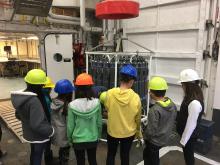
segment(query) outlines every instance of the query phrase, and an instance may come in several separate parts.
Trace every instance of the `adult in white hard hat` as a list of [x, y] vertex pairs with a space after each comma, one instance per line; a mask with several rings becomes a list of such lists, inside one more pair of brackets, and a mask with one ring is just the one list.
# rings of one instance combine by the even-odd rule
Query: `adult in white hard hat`
[[187, 82], [191, 82], [199, 80], [201, 80], [201, 79], [196, 71], [192, 69], [186, 69], [182, 71], [181, 71], [180, 75], [180, 79], [179, 82], [182, 83]]
[[179, 113], [177, 117], [177, 131], [178, 133], [181, 137], [180, 144], [182, 145], [184, 154], [184, 158], [186, 163], [186, 165], [193, 165], [195, 164], [194, 153], [194, 145], [198, 136], [198, 126], [201, 120], [203, 112], [204, 112], [204, 101], [203, 94], [201, 88], [199, 84], [201, 79], [196, 71], [192, 69], [184, 69], [180, 74], [180, 78], [179, 82], [183, 85], [182, 86], [184, 93], [184, 98], [181, 105]]

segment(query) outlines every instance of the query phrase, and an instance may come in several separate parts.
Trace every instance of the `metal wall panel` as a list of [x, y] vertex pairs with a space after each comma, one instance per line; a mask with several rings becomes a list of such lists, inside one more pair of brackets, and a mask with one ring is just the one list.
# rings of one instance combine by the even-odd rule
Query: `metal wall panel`
[[140, 6], [142, 9], [144, 7], [157, 5], [157, 1], [153, 0], [139, 0]]
[[[180, 86], [174, 86], [170, 87], [167, 91], [166, 95], [173, 100], [179, 109], [179, 107], [183, 98], [183, 90], [178, 87]], [[168, 85], [170, 85], [169, 83]]]
[[158, 34], [157, 51], [168, 52], [195, 52], [197, 49], [197, 38], [198, 32], [196, 31], [174, 31], [172, 32], [168, 32], [160, 33]]
[[139, 15], [140, 16], [134, 19], [129, 19], [125, 21], [124, 20], [124, 25], [126, 28], [126, 30], [132, 29], [133, 31], [134, 27], [136, 29], [141, 29], [139, 30], [151, 27], [156, 27], [157, 23], [157, 9], [155, 8], [150, 8], [152, 9], [145, 10], [141, 10]]
[[[152, 69], [151, 71], [152, 75], [158, 75], [162, 76], [166, 78], [168, 82], [170, 87], [167, 94], [170, 97], [178, 104], [180, 104], [182, 100], [183, 94], [180, 84], [177, 83], [179, 76], [180, 71], [184, 69], [189, 68], [196, 69], [199, 60], [201, 62], [202, 51], [198, 48], [203, 48], [205, 42], [198, 40], [203, 40], [202, 33], [204, 30], [205, 16], [207, 11], [200, 10], [207, 4], [202, 0], [194, 0], [190, 1], [176, 0], [168, 0], [148, 1], [140, 0], [141, 5], [140, 16], [137, 18], [123, 21], [125, 32], [128, 38], [151, 49], [156, 52], [155, 57], [152, 64]], [[143, 52], [143, 50], [129, 44], [125, 44], [125, 50], [134, 51], [138, 50]], [[201, 35], [199, 38], [199, 34]]]
[[[155, 56], [153, 60], [151, 71], [152, 75], [159, 75], [166, 78], [170, 87], [167, 94], [178, 104], [180, 104], [182, 100], [182, 91], [181, 86], [176, 83], [178, 79], [179, 73], [182, 69], [191, 68], [197, 70], [201, 77], [205, 79], [208, 84], [208, 88], [204, 88], [205, 107], [206, 113], [206, 119], [212, 120], [212, 113], [214, 93], [215, 75], [216, 66], [210, 58], [203, 59], [203, 51], [208, 49], [211, 55], [212, 53], [212, 45], [214, 41], [214, 34], [215, 28], [206, 28], [206, 19], [212, 19], [214, 23], [217, 19], [216, 16], [217, 8], [219, 5], [217, 0], [161, 0], [140, 0], [140, 17], [123, 21], [124, 32], [128, 38], [138, 43], [155, 51]], [[125, 44], [124, 46], [125, 50], [134, 51], [144, 51], [130, 44]], [[216, 98], [219, 98], [219, 87], [216, 85]], [[219, 100], [215, 100], [215, 107], [220, 106], [216, 104]]]
[[[178, 3], [183, 2], [188, 0], [139, 0], [140, 4], [140, 7], [143, 8], [149, 8], [155, 6], [164, 5], [174, 3]], [[194, 0], [190, 0], [192, 1]]]
[[[146, 33], [142, 34], [138, 33], [140, 34], [130, 34], [128, 35], [129, 39], [130, 39], [142, 45], [147, 45], [148, 48], [154, 50], [156, 49], [156, 34], [154, 33]], [[131, 42], [124, 42], [124, 46], [127, 51], [139, 50], [140, 51], [145, 51], [145, 50], [135, 45], [130, 43]]]
[[164, 58], [162, 59], [157, 59], [157, 67], [156, 74], [167, 77], [176, 78], [177, 80], [176, 82], [172, 82], [176, 84], [177, 84], [178, 78], [179, 78], [179, 74], [183, 69], [190, 68], [193, 66], [195, 66], [195, 60], [189, 59], [179, 60], [181, 59], [170, 59]]
[[183, 3], [173, 4], [175, 5], [162, 6], [159, 8], [158, 15], [158, 25], [161, 26], [168, 26], [177, 25], [181, 24], [181, 25], [185, 24], [198, 23], [199, 21], [199, 13], [200, 5], [199, 1], [192, 1], [190, 2]]

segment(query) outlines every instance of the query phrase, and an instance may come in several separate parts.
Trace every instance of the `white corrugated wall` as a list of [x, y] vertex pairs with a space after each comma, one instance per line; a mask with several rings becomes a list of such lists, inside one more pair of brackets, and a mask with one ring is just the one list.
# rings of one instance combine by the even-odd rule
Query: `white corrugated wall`
[[[215, 70], [215, 66], [213, 60], [209, 59], [203, 60], [203, 50], [207, 49], [207, 50], [211, 51], [210, 43], [213, 42], [214, 30], [215, 28], [206, 29], [205, 24], [207, 19], [215, 19], [216, 6], [217, 0], [209, 1], [211, 0], [140, 0], [140, 14], [138, 18], [130, 19], [122, 22], [126, 36], [130, 39], [151, 49], [156, 52], [152, 68], [152, 74], [165, 77], [168, 82], [170, 87], [168, 91], [167, 95], [172, 98], [177, 105], [181, 104], [183, 93], [180, 84], [177, 83], [180, 71], [187, 68], [196, 69], [203, 78], [207, 81], [209, 88], [204, 89], [204, 91], [206, 102], [206, 118], [211, 120], [212, 116], [213, 94], [214, 85], [211, 74], [213, 69]], [[127, 42], [124, 42], [124, 46], [127, 51], [145, 51]]]

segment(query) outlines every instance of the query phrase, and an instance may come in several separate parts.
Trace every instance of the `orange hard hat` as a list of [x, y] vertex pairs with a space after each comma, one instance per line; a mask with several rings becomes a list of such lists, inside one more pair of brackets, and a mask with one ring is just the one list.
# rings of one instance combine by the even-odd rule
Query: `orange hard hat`
[[86, 73], [81, 73], [83, 74], [78, 75], [76, 79], [75, 84], [76, 85], [80, 86], [81, 85], [93, 85], [94, 83], [91, 75], [90, 75]]

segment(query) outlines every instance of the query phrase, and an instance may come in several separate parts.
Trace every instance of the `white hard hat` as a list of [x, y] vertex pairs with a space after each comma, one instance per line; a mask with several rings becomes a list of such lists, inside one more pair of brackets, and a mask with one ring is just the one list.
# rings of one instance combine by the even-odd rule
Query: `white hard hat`
[[189, 82], [198, 80], [202, 80], [201, 79], [196, 71], [192, 69], [186, 69], [182, 71], [181, 70], [179, 83], [185, 82]]

